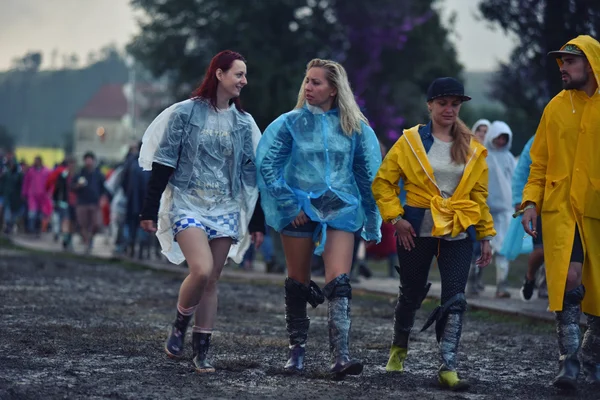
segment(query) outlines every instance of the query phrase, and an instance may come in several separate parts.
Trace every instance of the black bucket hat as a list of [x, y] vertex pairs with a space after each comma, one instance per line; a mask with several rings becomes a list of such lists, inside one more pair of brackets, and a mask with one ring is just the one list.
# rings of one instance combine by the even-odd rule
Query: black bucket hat
[[464, 95], [464, 87], [462, 83], [455, 79], [451, 77], [442, 77], [434, 80], [430, 85], [427, 92], [427, 100], [428, 102], [436, 98], [450, 96], [459, 97], [463, 102], [471, 100], [471, 97]]

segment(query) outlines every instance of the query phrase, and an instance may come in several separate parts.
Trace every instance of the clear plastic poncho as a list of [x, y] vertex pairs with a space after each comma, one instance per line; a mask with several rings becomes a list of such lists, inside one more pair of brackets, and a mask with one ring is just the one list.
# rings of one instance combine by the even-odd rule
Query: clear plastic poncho
[[[164, 255], [173, 263], [180, 264], [185, 258], [173, 236], [172, 225], [183, 216], [195, 218], [207, 227], [234, 238], [235, 242], [228, 256], [239, 264], [250, 243], [248, 225], [258, 198], [255, 159], [256, 149], [261, 136], [260, 131], [250, 114], [239, 112], [233, 104], [226, 110], [216, 111], [208, 102], [198, 99], [190, 99], [173, 105], [163, 111], [150, 125], [143, 136], [139, 164], [145, 170], [151, 170], [153, 162], [176, 168], [162, 196], [159, 210], [157, 235]], [[225, 225], [216, 225], [214, 220], [206, 217], [219, 217], [231, 213], [239, 213], [239, 224], [237, 233]]]
[[314, 254], [322, 254], [326, 240], [326, 230], [328, 226], [334, 229], [352, 232], [362, 230], [361, 237], [368, 241], [381, 241], [380, 225], [382, 221], [371, 190], [371, 185], [381, 163], [381, 151], [376, 135], [368, 125], [362, 123], [362, 132], [347, 136], [341, 129], [338, 110], [334, 109], [324, 113], [320, 108], [307, 106], [284, 114], [270, 124], [263, 134], [257, 150], [258, 183], [261, 194], [261, 201], [267, 224], [279, 232], [294, 220], [301, 209], [313, 221], [322, 223], [313, 238], [320, 243]]

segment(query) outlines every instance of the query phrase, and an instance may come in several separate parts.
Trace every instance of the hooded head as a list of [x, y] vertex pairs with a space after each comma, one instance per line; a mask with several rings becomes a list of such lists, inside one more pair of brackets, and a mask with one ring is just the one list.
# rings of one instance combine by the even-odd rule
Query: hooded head
[[566, 90], [574, 89], [579, 90], [585, 90], [588, 85], [596, 84], [596, 90], [600, 79], [600, 43], [595, 39], [588, 35], [581, 35], [576, 38], [571, 40], [567, 43], [558, 51], [553, 51], [547, 54], [556, 57], [561, 73], [563, 84], [563, 88]]
[[512, 132], [509, 126], [505, 122], [501, 121], [494, 121], [491, 125], [488, 133], [485, 138], [484, 145], [487, 149], [499, 151], [509, 151], [511, 147], [512, 143]]
[[473, 126], [471, 130], [478, 141], [483, 144], [484, 142], [485, 137], [487, 133], [490, 129], [491, 122], [489, 120], [485, 119], [479, 119]]

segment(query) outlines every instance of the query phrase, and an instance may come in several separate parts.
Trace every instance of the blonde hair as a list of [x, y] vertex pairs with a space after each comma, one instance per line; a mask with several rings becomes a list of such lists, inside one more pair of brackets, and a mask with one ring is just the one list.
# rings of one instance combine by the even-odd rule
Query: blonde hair
[[[361, 111], [353, 95], [346, 72], [342, 65], [334, 61], [319, 59], [313, 59], [307, 65], [306, 72], [312, 68], [320, 68], [324, 69], [326, 78], [329, 84], [337, 90], [337, 94], [334, 99], [333, 104], [339, 108], [340, 120], [340, 124], [342, 129], [345, 134], [350, 136], [354, 132], [361, 133], [362, 129], [360, 123], [361, 121], [368, 125], [368, 121]], [[306, 101], [305, 89], [306, 83], [306, 78], [304, 78], [299, 91], [297, 103], [295, 109], [302, 108]]]
[[463, 121], [458, 117], [451, 129], [450, 134], [453, 139], [453, 143], [451, 147], [451, 159], [457, 164], [466, 164], [470, 151], [470, 142], [473, 137], [473, 134]]

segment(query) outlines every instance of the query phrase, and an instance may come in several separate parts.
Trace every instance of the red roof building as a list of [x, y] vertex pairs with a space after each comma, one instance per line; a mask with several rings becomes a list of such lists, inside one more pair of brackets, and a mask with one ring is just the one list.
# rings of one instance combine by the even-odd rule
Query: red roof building
[[124, 93], [124, 84], [108, 84], [101, 87], [97, 93], [93, 96], [77, 114], [76, 118], [112, 119], [119, 119], [128, 113], [128, 103]]

